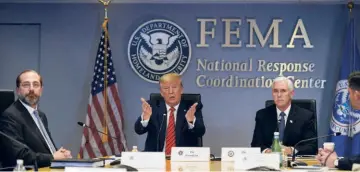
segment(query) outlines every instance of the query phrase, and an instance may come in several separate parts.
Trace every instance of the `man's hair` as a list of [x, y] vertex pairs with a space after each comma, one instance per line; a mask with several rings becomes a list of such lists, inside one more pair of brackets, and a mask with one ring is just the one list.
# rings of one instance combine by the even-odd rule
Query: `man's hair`
[[159, 83], [159, 84], [165, 82], [176, 80], [180, 80], [181, 87], [183, 87], [182, 80], [180, 75], [176, 73], [170, 73], [166, 74], [161, 77], [160, 76]]
[[348, 87], [354, 90], [360, 91], [360, 71], [357, 71], [353, 72], [349, 75], [348, 82]]
[[19, 88], [20, 86], [21, 80], [20, 79], [21, 75], [25, 73], [32, 72], [36, 73], [40, 78], [40, 83], [42, 87], [43, 85], [43, 81], [41, 75], [39, 74], [34, 70], [28, 69], [29, 70], [25, 70], [20, 73], [17, 77], [16, 80], [16, 87]]
[[284, 81], [286, 81], [288, 86], [289, 91], [293, 91], [294, 90], [294, 86], [292, 81], [288, 78], [283, 76], [280, 76], [278, 77], [273, 80], [272, 87], [273, 88], [275, 82]]

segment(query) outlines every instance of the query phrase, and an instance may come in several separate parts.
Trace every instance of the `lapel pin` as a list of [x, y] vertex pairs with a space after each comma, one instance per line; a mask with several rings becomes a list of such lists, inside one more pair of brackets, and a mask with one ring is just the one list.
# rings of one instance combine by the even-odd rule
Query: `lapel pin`
[[292, 119], [291, 121], [290, 119], [290, 123], [293, 123]]

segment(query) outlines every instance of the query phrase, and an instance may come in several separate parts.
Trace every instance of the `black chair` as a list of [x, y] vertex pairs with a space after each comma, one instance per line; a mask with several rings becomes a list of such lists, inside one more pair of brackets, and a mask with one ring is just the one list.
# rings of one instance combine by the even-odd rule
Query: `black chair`
[[[300, 107], [308, 110], [312, 112], [313, 112], [315, 121], [315, 129], [317, 132], [317, 117], [316, 100], [314, 99], [293, 99], [292, 102], [292, 104], [294, 104]], [[272, 100], [267, 100], [265, 103], [265, 107], [266, 107], [270, 106], [274, 104], [274, 101]]]
[[15, 100], [15, 94], [13, 90], [0, 90], [0, 116]]
[[[181, 99], [186, 101], [190, 101], [194, 103], [196, 102], [200, 102], [201, 100], [201, 95], [199, 94], [182, 94], [182, 95]], [[162, 101], [164, 100], [160, 93], [151, 93], [150, 96], [150, 101], [158, 101], [156, 102]], [[200, 147], [204, 146], [203, 145], [202, 137], [198, 137], [198, 146]]]
[[[15, 100], [15, 95], [13, 90], [0, 90], [0, 116]], [[2, 167], [2, 159], [0, 159], [0, 171], [5, 171], [12, 170], [12, 167], [11, 169], [5, 168]]]

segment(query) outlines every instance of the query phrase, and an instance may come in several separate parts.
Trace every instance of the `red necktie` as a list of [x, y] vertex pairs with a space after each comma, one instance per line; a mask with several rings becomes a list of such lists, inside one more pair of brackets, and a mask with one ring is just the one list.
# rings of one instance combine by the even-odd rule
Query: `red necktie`
[[171, 148], [176, 146], [175, 128], [175, 123], [174, 114], [175, 108], [173, 107], [171, 107], [170, 110], [169, 122], [168, 122], [166, 138], [166, 147], [165, 151], [166, 155], [171, 155]]

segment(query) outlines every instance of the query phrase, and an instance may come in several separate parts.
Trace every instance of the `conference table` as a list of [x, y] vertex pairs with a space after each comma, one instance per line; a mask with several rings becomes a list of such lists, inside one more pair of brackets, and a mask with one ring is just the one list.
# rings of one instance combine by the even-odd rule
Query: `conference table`
[[[206, 162], [173, 162], [169, 160], [166, 160], [166, 169], [163, 171], [215, 171], [242, 171], [240, 170], [235, 170], [234, 167], [234, 163], [232, 162], [212, 161]], [[310, 166], [315, 165], [320, 165], [318, 161], [314, 159], [302, 159], [300, 160], [306, 163]], [[50, 172], [57, 171], [64, 171], [64, 169], [52, 169], [48, 167], [44, 168], [40, 168], [39, 171], [52, 171]], [[292, 171], [292, 169], [288, 168], [282, 169], [288, 171], [286, 170]], [[113, 167], [107, 166], [104, 168], [111, 168]], [[144, 171], [148, 171], [145, 168]], [[150, 169], [149, 169], [149, 171], [154, 171]], [[158, 170], [156, 171], [160, 171], [162, 170]], [[143, 170], [138, 170], [141, 171]], [[341, 170], [336, 170], [339, 171]]]

